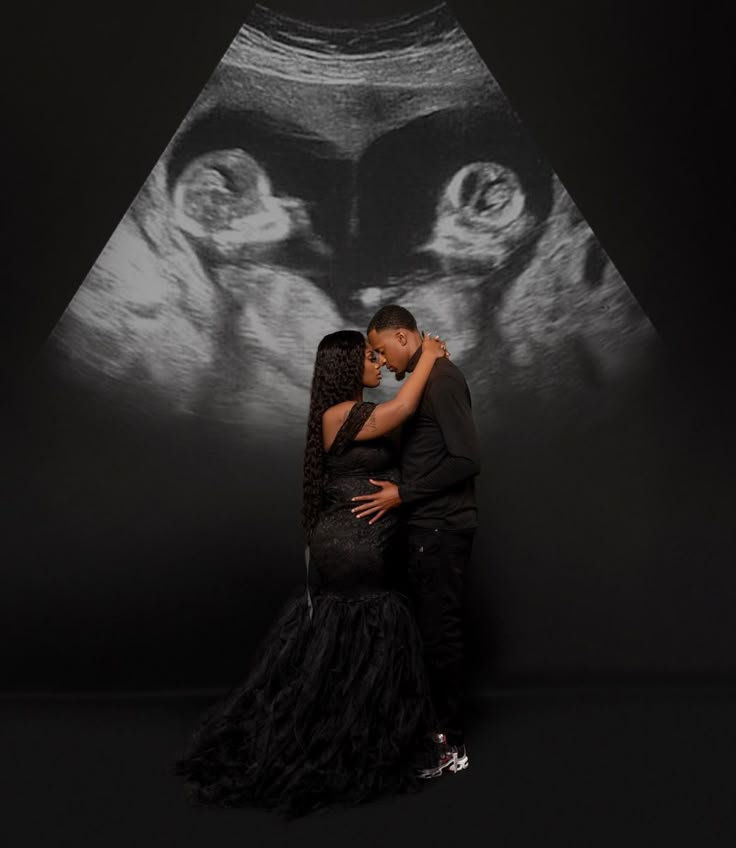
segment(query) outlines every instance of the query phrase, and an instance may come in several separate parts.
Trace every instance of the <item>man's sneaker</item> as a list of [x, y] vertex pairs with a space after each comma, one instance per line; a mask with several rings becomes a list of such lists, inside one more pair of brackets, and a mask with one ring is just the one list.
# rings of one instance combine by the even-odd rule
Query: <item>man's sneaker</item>
[[455, 763], [450, 767], [450, 771], [455, 772], [466, 769], [469, 765], [469, 758], [466, 750], [466, 745], [450, 746], [455, 755]]
[[426, 779], [441, 776], [445, 770], [455, 773], [468, 767], [469, 761], [465, 746], [452, 746], [448, 744], [445, 734], [437, 733], [433, 735], [433, 740], [439, 750], [437, 758], [432, 765], [418, 770], [418, 777]]

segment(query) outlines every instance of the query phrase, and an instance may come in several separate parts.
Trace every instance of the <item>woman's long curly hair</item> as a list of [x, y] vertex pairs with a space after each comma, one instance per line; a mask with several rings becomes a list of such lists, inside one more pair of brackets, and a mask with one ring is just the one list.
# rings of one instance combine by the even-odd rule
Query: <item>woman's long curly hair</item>
[[325, 335], [318, 345], [312, 380], [309, 412], [303, 470], [303, 497], [302, 524], [309, 544], [320, 510], [324, 483], [324, 459], [322, 417], [326, 410], [338, 403], [356, 399], [362, 389], [366, 343], [365, 338], [359, 331], [344, 330]]

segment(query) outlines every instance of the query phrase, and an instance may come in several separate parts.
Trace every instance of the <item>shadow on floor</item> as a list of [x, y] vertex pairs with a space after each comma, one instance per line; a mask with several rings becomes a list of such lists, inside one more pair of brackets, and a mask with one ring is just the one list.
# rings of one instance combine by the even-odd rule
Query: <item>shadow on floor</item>
[[534, 846], [561, 845], [591, 848], [686, 845], [701, 848], [731, 848], [736, 843], [735, 782], [736, 742], [736, 688], [646, 688], [504, 691], [469, 703], [468, 746], [471, 761], [469, 770], [429, 782], [419, 794], [386, 798], [352, 809], [327, 812], [287, 823], [264, 811], [191, 808], [184, 802], [180, 780], [170, 775], [169, 764], [179, 753], [199, 714], [213, 696], [3, 698], [0, 702], [0, 726], [3, 780], [1, 821], [5, 848], [63, 847], [132, 848], [282, 846], [343, 846], [351, 848], [386, 846]]

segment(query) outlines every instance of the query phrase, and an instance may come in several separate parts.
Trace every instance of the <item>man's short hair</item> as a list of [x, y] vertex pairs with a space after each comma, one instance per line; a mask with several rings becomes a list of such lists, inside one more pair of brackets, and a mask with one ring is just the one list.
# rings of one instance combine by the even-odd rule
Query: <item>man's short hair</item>
[[417, 323], [412, 313], [403, 307], [396, 304], [387, 304], [379, 309], [372, 318], [368, 326], [367, 332], [369, 333], [373, 331], [380, 332], [387, 329], [406, 329], [412, 331], [418, 331]]

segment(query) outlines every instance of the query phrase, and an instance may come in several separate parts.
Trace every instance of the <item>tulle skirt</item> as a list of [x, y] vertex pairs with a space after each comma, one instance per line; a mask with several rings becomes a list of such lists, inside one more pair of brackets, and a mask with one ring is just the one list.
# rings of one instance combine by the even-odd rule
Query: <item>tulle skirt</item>
[[421, 639], [404, 596], [391, 591], [369, 590], [348, 595], [325, 592], [314, 595], [311, 617], [305, 598], [289, 600], [262, 644], [257, 663], [245, 682], [233, 688], [227, 697], [204, 713], [185, 755], [174, 765], [177, 773], [186, 777], [187, 794], [192, 803], [233, 807], [251, 805], [275, 810], [290, 818], [330, 806], [356, 804], [386, 792], [414, 791], [422, 785], [415, 771], [426, 759], [435, 720], [424, 671]]

